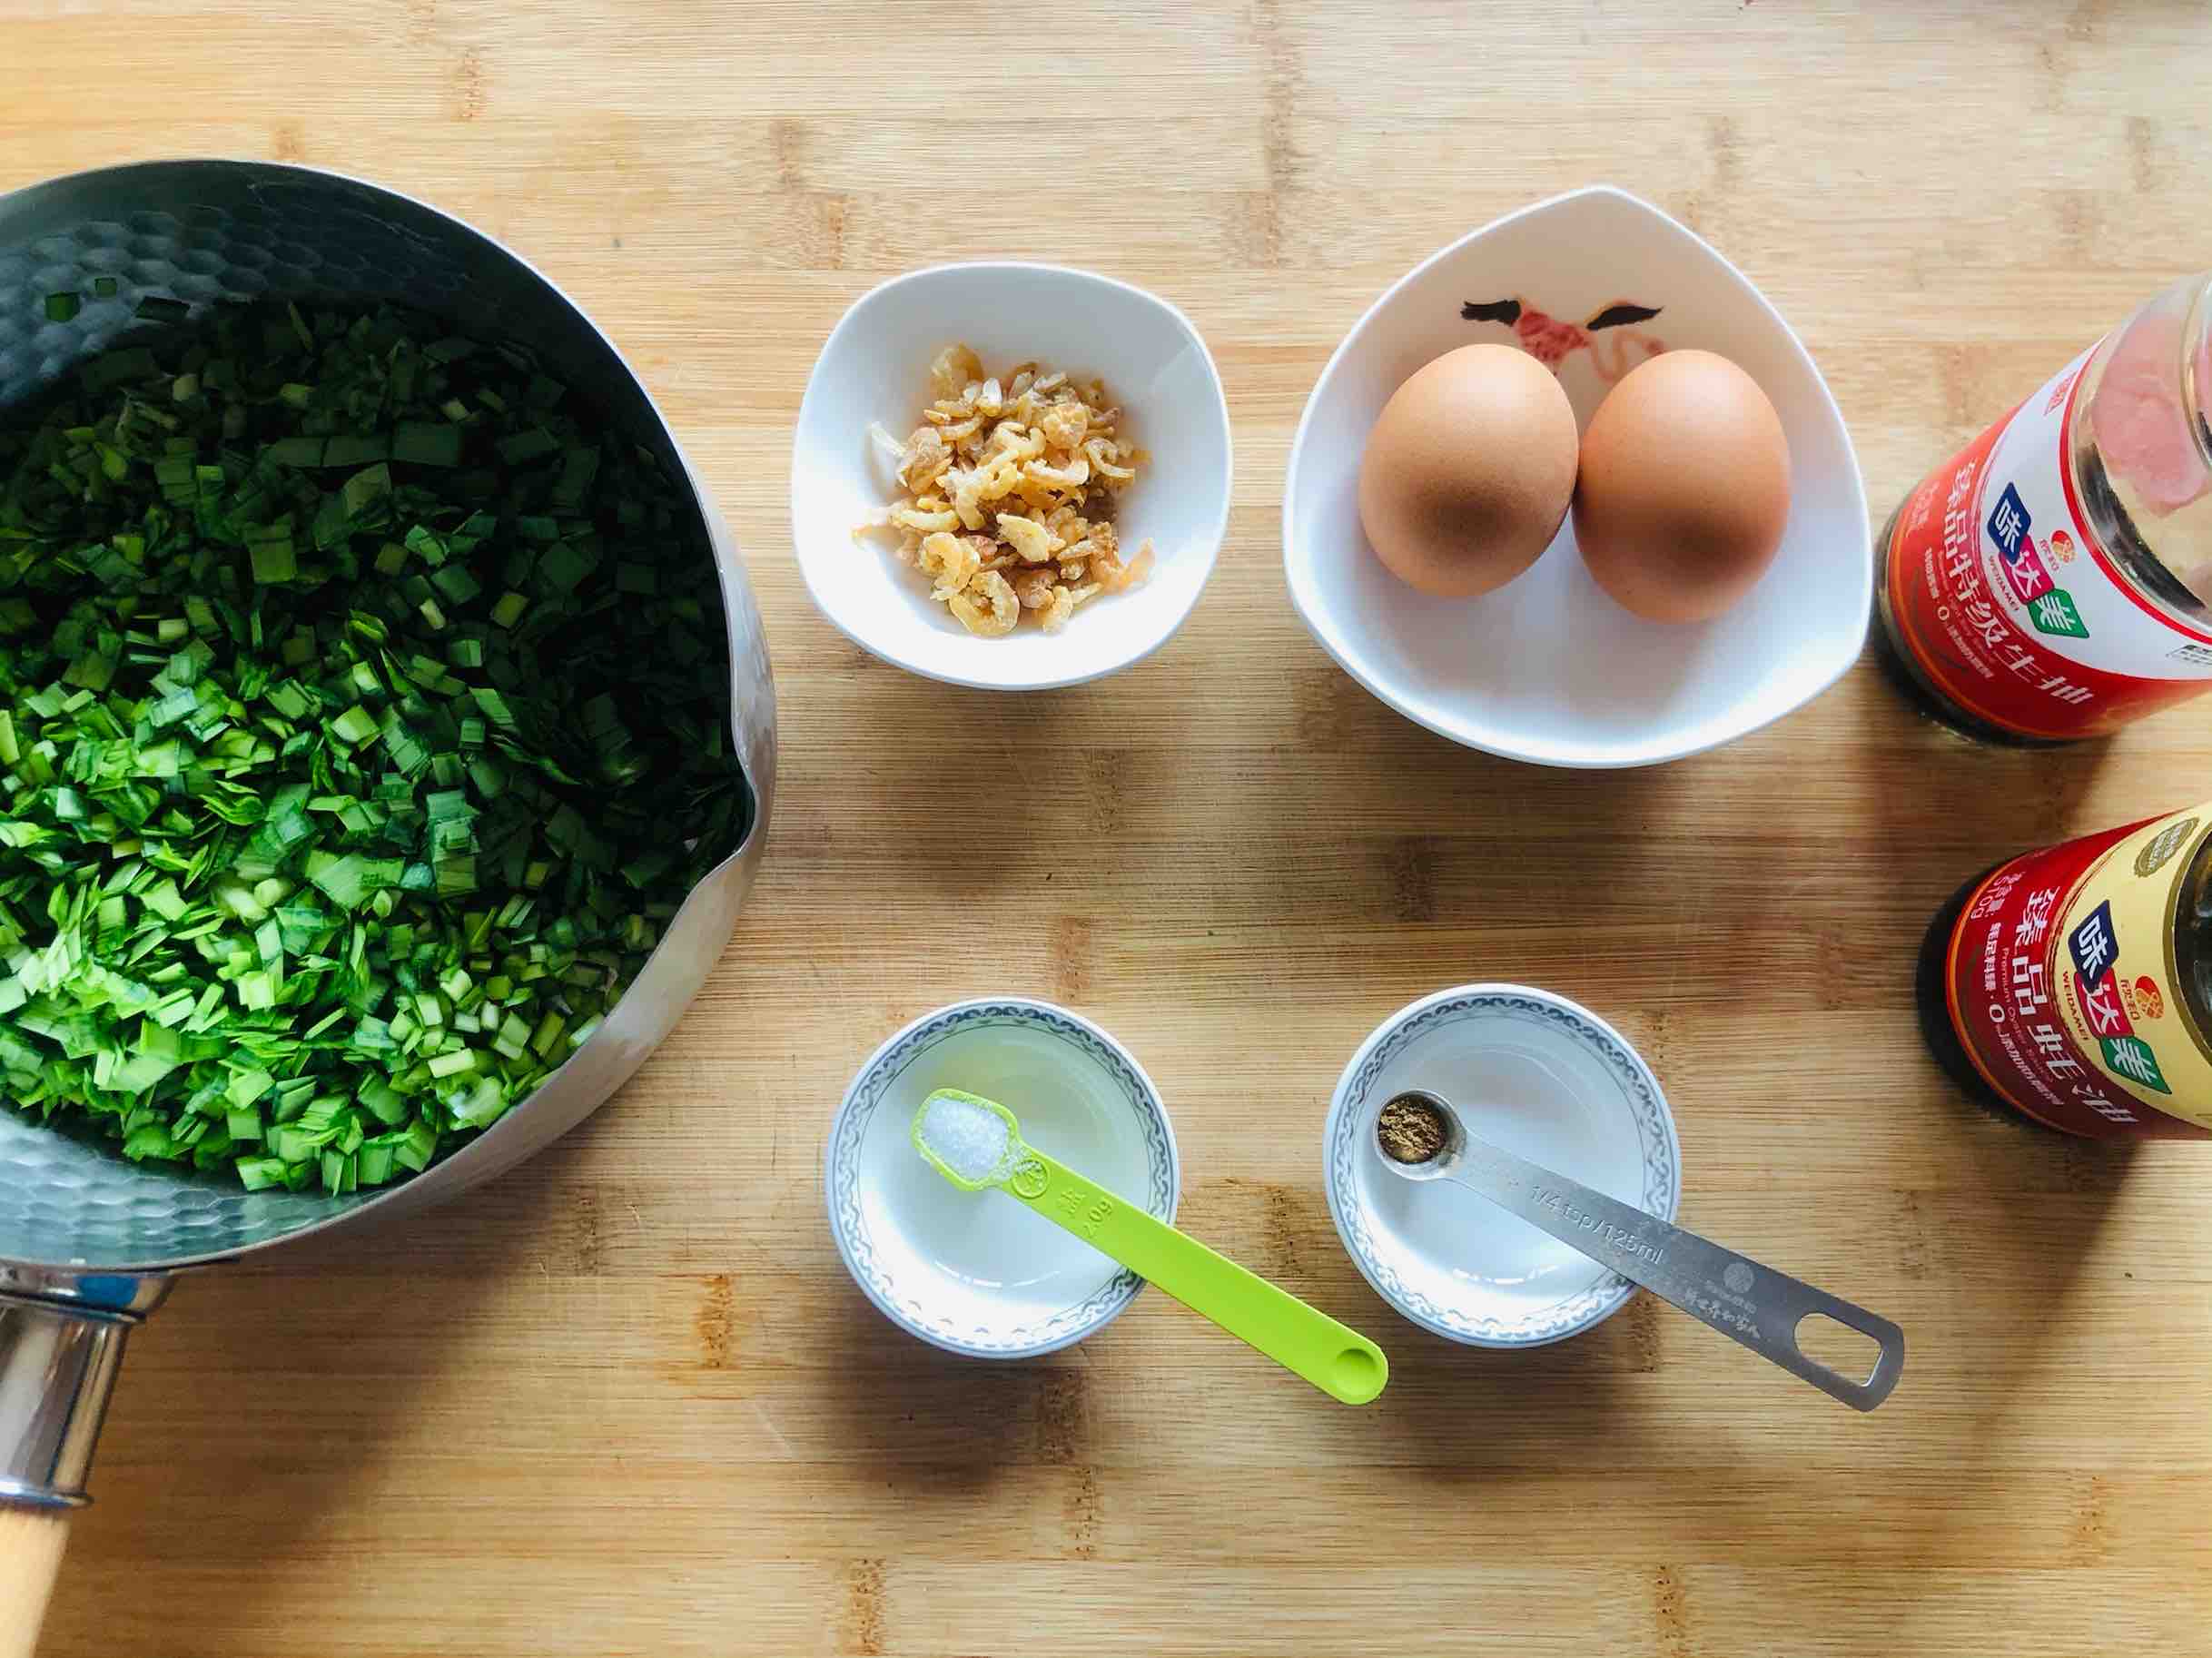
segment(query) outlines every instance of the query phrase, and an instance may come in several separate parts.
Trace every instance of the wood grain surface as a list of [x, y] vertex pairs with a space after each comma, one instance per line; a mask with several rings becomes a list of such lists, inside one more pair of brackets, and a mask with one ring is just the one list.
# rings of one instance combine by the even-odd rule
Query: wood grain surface
[[0, 1506], [0, 1658], [31, 1658], [66, 1542], [70, 1524], [66, 1513]]
[[[578, 1133], [484, 1193], [394, 1234], [188, 1282], [135, 1341], [48, 1627], [48, 1655], [1048, 1653], [2051, 1654], [2212, 1651], [2212, 1152], [2185, 1144], [2113, 1152], [2029, 1135], [1965, 1105], [1922, 1055], [1910, 1003], [1910, 954], [1933, 906], [1997, 855], [2212, 794], [2205, 704], [2063, 754], [1977, 752], [1910, 714], [1866, 663], [1811, 707], [1723, 753], [1628, 775], [1535, 771], [1459, 750], [1394, 716], [1334, 668], [1293, 617], [1279, 573], [1278, 500], [1291, 429], [1329, 349], [1387, 281], [1466, 228], [1562, 188], [1608, 180], [1652, 199], [1714, 241], [1795, 323], [1843, 405], [1879, 518], [1931, 466], [2173, 274], [2212, 265], [2211, 16], [2200, 4], [1381, 0], [1042, 5], [305, 0], [267, 8], [182, 0], [5, 0], [0, 187], [123, 159], [205, 153], [294, 159], [368, 175], [460, 213], [538, 261], [634, 355], [751, 556], [782, 695], [783, 790], [761, 883], [696, 1009], [630, 1087]], [[1058, 258], [1151, 286], [1187, 308], [1217, 354], [1235, 418], [1238, 498], [1217, 577], [1179, 638], [1139, 670], [1087, 688], [1013, 700], [939, 688], [864, 656], [812, 611], [787, 545], [788, 434], [814, 354], [853, 298], [903, 268], [977, 254]], [[1318, 1127], [1339, 1068], [1376, 1021], [1417, 994], [1474, 978], [1533, 982], [1588, 1002], [1640, 1043], [1676, 1103], [1689, 1223], [1899, 1319], [1912, 1345], [1894, 1400], [1860, 1419], [1649, 1298], [1570, 1345], [1519, 1357], [1456, 1348], [1397, 1320], [1338, 1247], [1318, 1183]], [[1160, 1081], [1181, 1139], [1186, 1225], [1386, 1344], [1396, 1380], [1377, 1408], [1338, 1409], [1155, 1295], [1099, 1338], [1042, 1364], [957, 1363], [896, 1334], [844, 1276], [820, 1212], [823, 1131], [857, 1062], [916, 1012], [988, 992], [1067, 1002], [1122, 1037]], [[1030, 830], [990, 887], [936, 849], [950, 798], [1012, 802]]]

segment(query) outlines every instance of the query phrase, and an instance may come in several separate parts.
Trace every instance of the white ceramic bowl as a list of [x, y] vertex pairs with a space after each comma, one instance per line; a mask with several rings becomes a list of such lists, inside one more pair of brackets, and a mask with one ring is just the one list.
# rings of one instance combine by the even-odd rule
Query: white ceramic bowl
[[1007, 1104], [1020, 1120], [1025, 1140], [1170, 1221], [1179, 1200], [1180, 1164], [1173, 1132], [1153, 1084], [1131, 1054], [1095, 1024], [1053, 1004], [1016, 997], [956, 1002], [919, 1018], [888, 1040], [861, 1069], [834, 1116], [825, 1155], [825, 1192], [831, 1229], [846, 1268], [869, 1298], [894, 1322], [937, 1347], [975, 1357], [1012, 1359], [1052, 1352], [1081, 1339], [1117, 1318], [1141, 1288], [1141, 1279], [1000, 1191], [960, 1192], [924, 1161], [911, 1141], [912, 1120], [923, 1100], [938, 1087], [957, 1087]]
[[[1337, 349], [1308, 400], [1289, 458], [1283, 511], [1284, 563], [1293, 603], [1318, 641], [1363, 686], [1405, 716], [1463, 745], [1535, 763], [1577, 767], [1630, 766], [1674, 759], [1743, 735], [1801, 706], [1833, 682], [1859, 655], [1869, 622], [1872, 567], [1866, 504], [1857, 461], [1837, 406], [1795, 333], [1746, 279], [1701, 239], [1650, 205], [1612, 188], [1589, 188], [1499, 219], [1433, 256], [1380, 297]], [[1793, 489], [1789, 522], [1774, 564], [1750, 594], [1723, 618], [1687, 627], [1643, 622], [1598, 589], [1578, 557], [1571, 518], [1536, 564], [1506, 587], [1471, 600], [1431, 599], [1394, 580], [1362, 536], [1355, 490], [1367, 435], [1393, 391], [1419, 366], [1461, 344], [1517, 341], [1556, 364], [1583, 428], [1611, 382], [1660, 346], [1713, 350], [1743, 366], [1773, 402], [1789, 441]]]
[[1471, 984], [1440, 992], [1397, 1011], [1368, 1037], [1341, 1075], [1325, 1130], [1325, 1184], [1331, 1214], [1345, 1247], [1372, 1287], [1407, 1318], [1438, 1335], [1469, 1345], [1508, 1348], [1546, 1345], [1592, 1327], [1621, 1308], [1634, 1286], [1523, 1220], [1446, 1181], [1411, 1182], [1386, 1169], [1375, 1140], [1376, 1120], [1387, 1100], [1408, 1088], [1428, 1089], [1457, 1105], [1472, 1132], [1671, 1222], [1680, 1204], [1679, 1146], [1671, 1112], [1654, 1075], [1615, 1029], [1575, 1002], [1540, 990], [1507, 984]]
[[[1212, 358], [1190, 321], [1171, 304], [1133, 286], [1078, 270], [1022, 262], [934, 266], [884, 283], [857, 301], [834, 330], [814, 368], [799, 415], [792, 462], [792, 522], [795, 555], [811, 596], [826, 618], [854, 641], [884, 659], [935, 680], [985, 688], [1031, 691], [1086, 682], [1134, 664], [1166, 643], [1190, 612], [1210, 576], [1226, 527], [1232, 476], [1229, 409]], [[902, 440], [919, 422], [932, 360], [946, 344], [973, 345], [990, 371], [1032, 359], [1052, 369], [1101, 375], [1128, 416], [1124, 429], [1153, 456], [1121, 498], [1116, 526], [1130, 557], [1146, 538], [1155, 543], [1155, 569], [1139, 587], [1092, 601], [1057, 636], [1028, 625], [1002, 638], [976, 638], [928, 594], [926, 578], [896, 562], [884, 537], [854, 538], [854, 529], [898, 496], [896, 480], [866, 431], [876, 421]]]

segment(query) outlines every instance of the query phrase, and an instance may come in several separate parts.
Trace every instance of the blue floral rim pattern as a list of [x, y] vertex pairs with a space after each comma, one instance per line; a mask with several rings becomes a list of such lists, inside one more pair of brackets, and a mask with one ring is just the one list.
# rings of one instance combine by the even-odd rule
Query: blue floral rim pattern
[[1368, 1051], [1339, 1091], [1327, 1147], [1329, 1203], [1342, 1242], [1371, 1285], [1402, 1310], [1441, 1335], [1494, 1346], [1535, 1346], [1561, 1338], [1604, 1318], [1624, 1302], [1634, 1286], [1615, 1273], [1535, 1316], [1510, 1320], [1472, 1316], [1439, 1302], [1407, 1285], [1379, 1250], [1353, 1185], [1354, 1160], [1362, 1147], [1372, 1091], [1379, 1076], [1408, 1046], [1441, 1028], [1472, 1017], [1506, 1013], [1556, 1026], [1599, 1057], [1624, 1089], [1636, 1124], [1644, 1174], [1639, 1207], [1671, 1219], [1680, 1199], [1677, 1152], [1669, 1113], [1646, 1068], [1610, 1030], [1569, 1005], [1526, 994], [1488, 990], [1447, 997], [1404, 1021]]
[[1121, 1313], [1143, 1286], [1136, 1273], [1122, 1271], [1081, 1302], [1045, 1319], [1009, 1329], [971, 1327], [932, 1313], [920, 1298], [900, 1288], [878, 1256], [859, 1200], [862, 1147], [875, 1113], [903, 1073], [922, 1055], [956, 1032], [992, 1028], [1041, 1029], [1073, 1047], [1107, 1071], [1135, 1113], [1144, 1140], [1149, 1168], [1148, 1209], [1161, 1219], [1172, 1217], [1178, 1181], [1178, 1159], [1165, 1113], [1150, 1082], [1121, 1051], [1089, 1023], [1047, 1004], [1024, 1001], [990, 1001], [955, 1004], [919, 1020], [870, 1061], [836, 1116], [828, 1147], [826, 1185], [833, 1230], [848, 1268], [865, 1293], [889, 1318], [954, 1351], [984, 1357], [1016, 1358], [1048, 1352], [1069, 1344]]

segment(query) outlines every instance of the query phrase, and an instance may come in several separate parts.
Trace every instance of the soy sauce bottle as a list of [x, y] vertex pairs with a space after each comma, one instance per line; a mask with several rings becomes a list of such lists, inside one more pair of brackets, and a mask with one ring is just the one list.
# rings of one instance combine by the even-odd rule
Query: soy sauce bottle
[[1901, 503], [1877, 541], [1877, 637], [1894, 676], [1927, 711], [1974, 737], [2013, 744], [2050, 744], [2103, 735], [2145, 715], [2212, 690], [2212, 278], [2192, 276], [2162, 291], [1928, 478]]

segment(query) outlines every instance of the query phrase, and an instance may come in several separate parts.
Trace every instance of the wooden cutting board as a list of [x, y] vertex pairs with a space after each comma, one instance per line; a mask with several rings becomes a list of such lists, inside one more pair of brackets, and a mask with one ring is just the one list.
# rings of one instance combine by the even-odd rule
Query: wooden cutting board
[[[1458, 750], [1395, 717], [1336, 670], [1294, 619], [1279, 577], [1277, 504], [1292, 424], [1331, 346], [1388, 281], [1474, 224], [1572, 185], [1610, 180], [1681, 215], [1745, 270], [1799, 329], [1845, 409], [1879, 519], [1917, 479], [2171, 275], [2212, 265], [2209, 14], [2194, 4], [1407, 3], [1002, 6], [433, 0], [222, 7], [189, 0], [6, 5], [0, 184], [165, 153], [284, 157], [365, 174], [459, 212], [538, 262], [634, 355], [749, 549], [778, 670], [785, 769], [765, 873], [722, 964], [680, 1031], [608, 1110], [492, 1189], [394, 1235], [185, 1284], [134, 1345], [48, 1628], [52, 1658], [398, 1654], [1550, 1653], [1570, 1655], [2202, 1653], [2212, 1634], [2212, 1153], [2188, 1145], [2117, 1154], [2032, 1137], [1966, 1107], [1921, 1055], [1910, 1003], [1910, 957], [1926, 917], [1960, 879], [2002, 854], [2212, 795], [2204, 705], [2059, 755], [1972, 752], [1907, 712], [1866, 664], [1809, 709], [1717, 755], [1628, 775], [1534, 771]], [[1017, 700], [942, 689], [864, 657], [813, 613], [786, 541], [788, 432], [815, 351], [853, 297], [903, 268], [976, 254], [1075, 262], [1158, 289], [1188, 310], [1216, 351], [1236, 419], [1238, 498], [1218, 576], [1181, 636], [1140, 670], [1088, 688]], [[1319, 1190], [1318, 1129], [1340, 1066], [1376, 1021], [1418, 993], [1474, 978], [1533, 982], [1588, 1002], [1643, 1046], [1677, 1107], [1688, 1222], [1899, 1319], [1912, 1347], [1894, 1400], [1860, 1419], [1648, 1298], [1568, 1346], [1518, 1357], [1451, 1347], [1396, 1319], [1339, 1250]], [[1163, 1088], [1182, 1144], [1185, 1224], [1386, 1342], [1397, 1377], [1377, 1408], [1337, 1409], [1159, 1298], [1053, 1361], [997, 1369], [948, 1360], [893, 1331], [842, 1274], [820, 1212], [822, 1135], [854, 1066], [897, 1023], [958, 995], [1019, 991], [1072, 1003], [1127, 1041]], [[933, 824], [951, 793], [1018, 800], [1027, 834], [985, 864], [949, 855]]]

